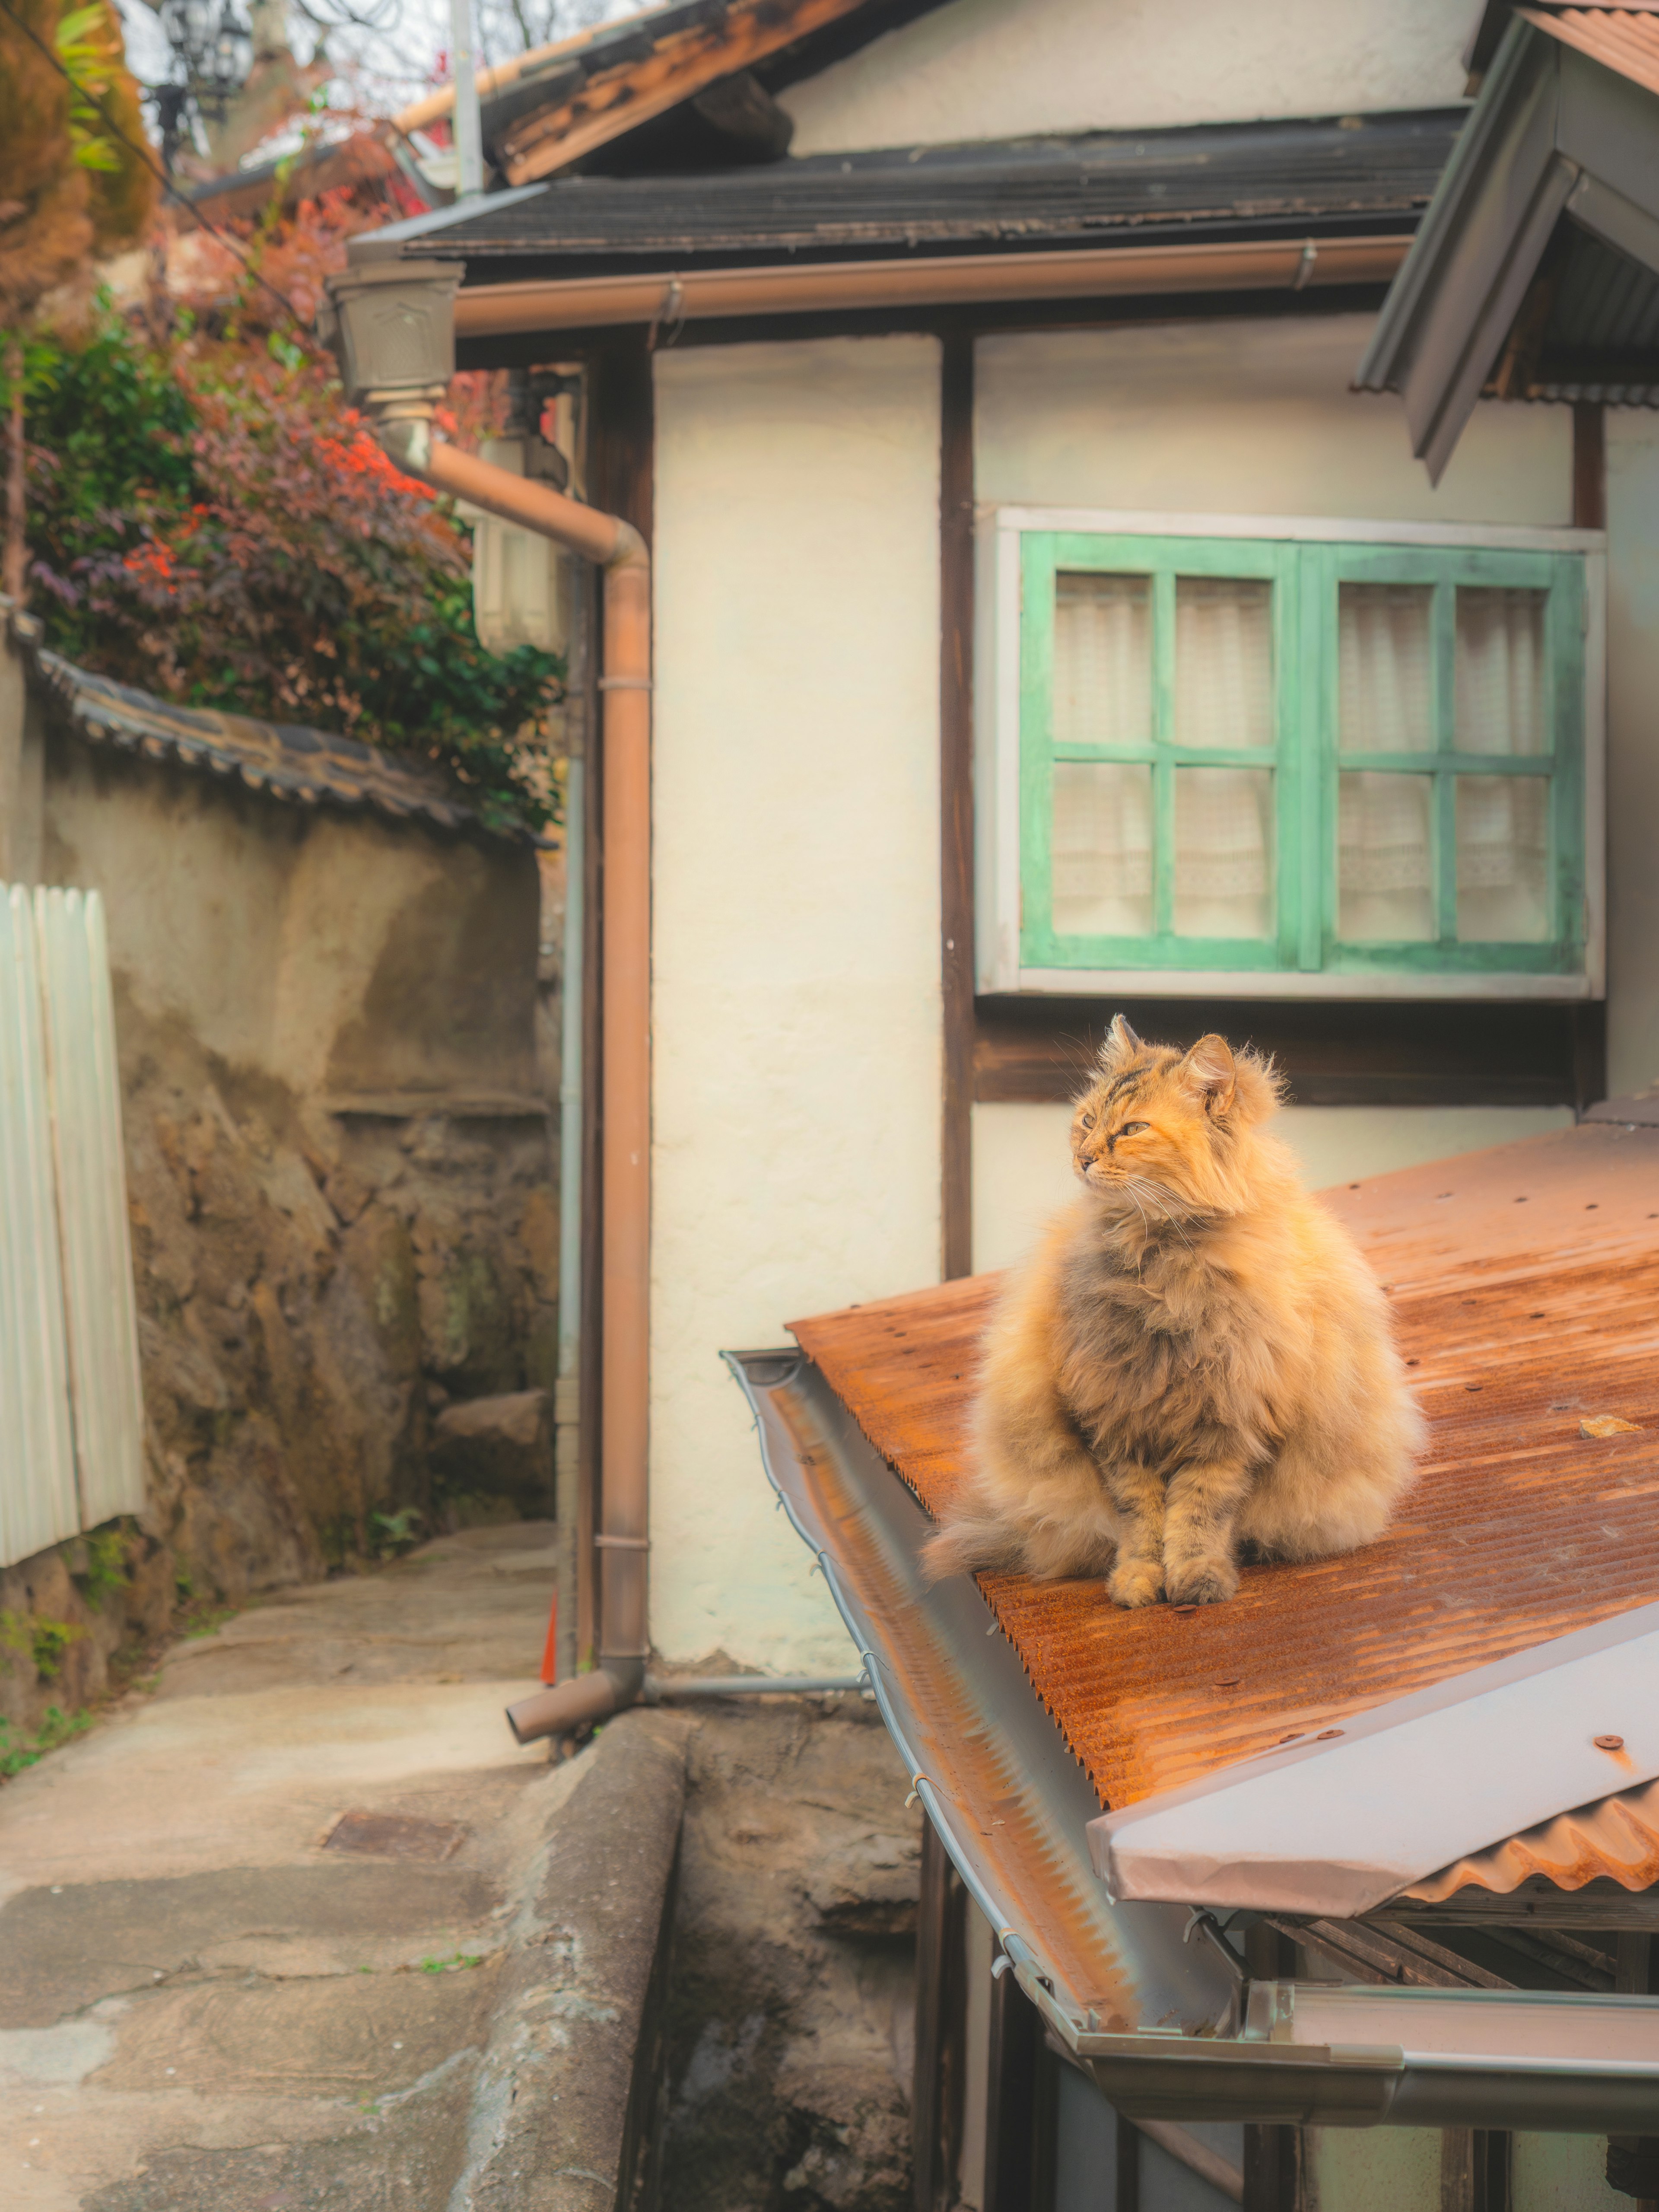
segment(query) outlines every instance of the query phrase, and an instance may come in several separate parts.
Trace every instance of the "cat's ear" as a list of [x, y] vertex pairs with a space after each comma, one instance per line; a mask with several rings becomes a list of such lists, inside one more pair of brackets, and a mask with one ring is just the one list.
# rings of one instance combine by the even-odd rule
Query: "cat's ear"
[[1200, 1038], [1185, 1056], [1180, 1066], [1189, 1086], [1201, 1097], [1206, 1111], [1213, 1115], [1226, 1113], [1234, 1103], [1238, 1075], [1234, 1056], [1225, 1040], [1212, 1032]]
[[1142, 1042], [1122, 1014], [1118, 1012], [1113, 1018], [1099, 1056], [1102, 1067], [1115, 1069], [1127, 1062], [1143, 1049]]

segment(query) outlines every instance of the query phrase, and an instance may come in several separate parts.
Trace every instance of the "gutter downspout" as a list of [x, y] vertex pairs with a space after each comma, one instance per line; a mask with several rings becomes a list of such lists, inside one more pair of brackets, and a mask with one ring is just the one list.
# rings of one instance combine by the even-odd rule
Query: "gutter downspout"
[[555, 1517], [566, 1539], [559, 1547], [556, 1679], [560, 1684], [574, 1678], [578, 1669], [577, 1626], [578, 1589], [576, 1545], [580, 1487], [584, 1012], [586, 999], [586, 911], [587, 715], [586, 684], [592, 603], [584, 590], [576, 634], [575, 665], [568, 672], [568, 712], [565, 798], [565, 893], [563, 915], [560, 1083], [560, 1224], [558, 1351], [555, 1396]]
[[603, 1029], [604, 1163], [602, 1180], [602, 1393], [599, 1667], [509, 1708], [508, 1720], [520, 1742], [571, 1730], [635, 1703], [642, 1690], [647, 1652], [647, 1435], [649, 1255], [651, 568], [646, 544], [630, 524], [465, 453], [434, 436], [431, 416], [441, 387], [364, 394], [379, 439], [400, 469], [437, 489], [562, 544], [601, 568], [603, 586], [601, 690], [606, 694], [604, 758]]

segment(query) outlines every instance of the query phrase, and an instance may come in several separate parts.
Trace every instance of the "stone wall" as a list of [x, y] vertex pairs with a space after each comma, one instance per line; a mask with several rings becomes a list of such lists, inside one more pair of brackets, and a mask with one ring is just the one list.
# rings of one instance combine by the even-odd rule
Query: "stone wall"
[[536, 855], [526, 847], [299, 807], [167, 766], [103, 755], [74, 737], [36, 732], [40, 811], [30, 879], [100, 890], [109, 921], [141, 1341], [149, 1501], [141, 1521], [0, 1570], [0, 1716], [27, 1729], [54, 1703], [68, 1712], [98, 1698], [185, 1609], [240, 1604], [254, 1593], [352, 1565], [409, 1533], [551, 1509], [551, 1498], [482, 1494], [453, 1450], [435, 1474], [429, 1449], [434, 1419], [452, 1402], [552, 1386], [556, 1362], [558, 1212], [548, 1071], [536, 1048], [550, 994]]

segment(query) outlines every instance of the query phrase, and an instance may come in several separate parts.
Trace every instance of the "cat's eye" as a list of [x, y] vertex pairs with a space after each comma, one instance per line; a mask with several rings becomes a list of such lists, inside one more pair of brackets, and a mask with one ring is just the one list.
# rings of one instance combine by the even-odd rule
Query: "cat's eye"
[[1127, 1122], [1121, 1126], [1118, 1133], [1120, 1136], [1126, 1137], [1145, 1133], [1150, 1125], [1143, 1121], [1137, 1121]]
[[1085, 1112], [1081, 1115], [1080, 1125], [1085, 1131], [1093, 1128], [1095, 1115], [1091, 1112]]

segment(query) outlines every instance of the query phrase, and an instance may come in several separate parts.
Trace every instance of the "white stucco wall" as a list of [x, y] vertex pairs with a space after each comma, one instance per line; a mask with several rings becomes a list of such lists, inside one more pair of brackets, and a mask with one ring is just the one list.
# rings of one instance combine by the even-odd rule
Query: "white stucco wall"
[[1571, 519], [1571, 423], [1568, 407], [1480, 404], [1437, 489], [1411, 456], [1401, 402], [1391, 395], [1355, 394], [1347, 389], [1375, 319], [1358, 314], [1170, 322], [1096, 331], [1016, 333], [982, 339], [976, 348], [976, 498], [985, 502], [1565, 526]]
[[[1571, 1126], [1575, 1117], [1569, 1108], [1411, 1107], [1291, 1107], [1281, 1109], [1275, 1128], [1299, 1156], [1307, 1187], [1319, 1188]], [[1071, 1107], [1050, 1103], [980, 1103], [973, 1109], [973, 1262], [975, 1271], [1007, 1266], [1024, 1255], [1042, 1223], [1075, 1192], [1067, 1142]]]
[[1659, 415], [1646, 410], [1607, 410], [1608, 519], [1608, 1053], [1610, 1091], [1620, 1096], [1659, 1082]]
[[954, 0], [781, 95], [796, 124], [793, 155], [1018, 136], [1421, 108], [1461, 102], [1465, 79], [1458, 59], [1479, 11], [1478, 0], [1282, 0], [1271, 9], [1238, 7], [1236, 0]]
[[652, 1431], [653, 1637], [672, 1661], [716, 1651], [768, 1670], [846, 1669], [850, 1647], [805, 1551], [773, 1504], [745, 1408], [718, 1351], [785, 1342], [786, 1321], [938, 1279], [939, 1079], [938, 718], [938, 346], [902, 337], [659, 353], [657, 357], [656, 653]]

